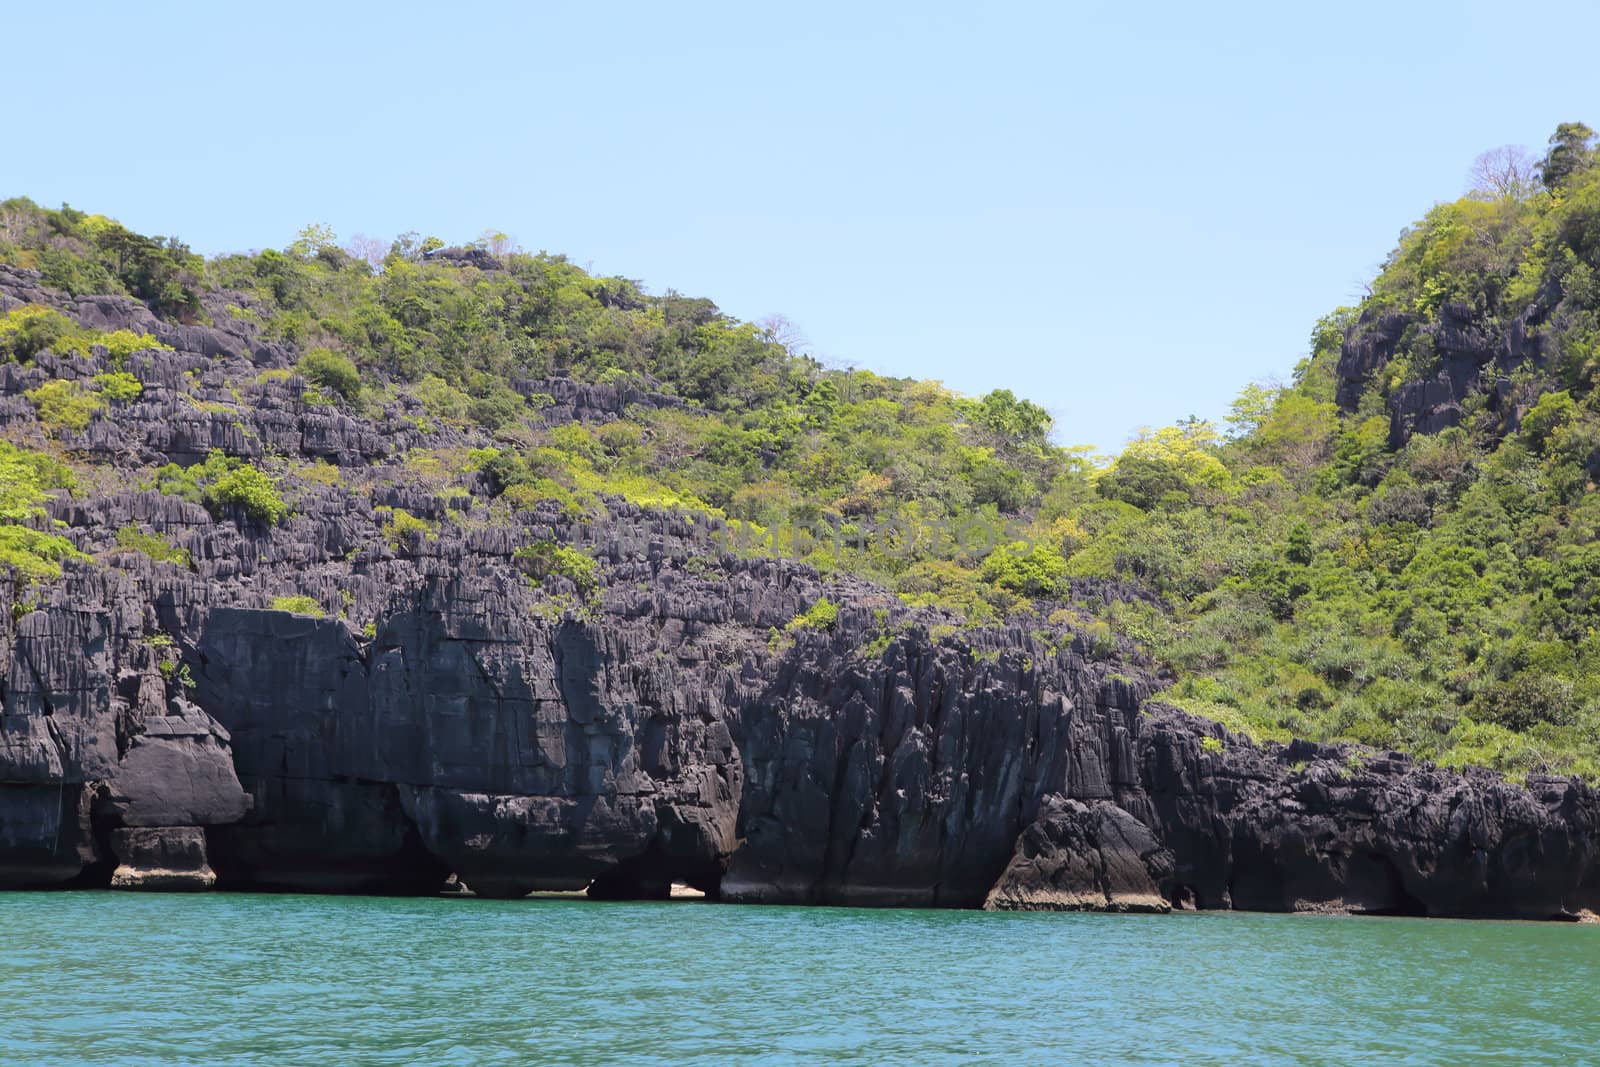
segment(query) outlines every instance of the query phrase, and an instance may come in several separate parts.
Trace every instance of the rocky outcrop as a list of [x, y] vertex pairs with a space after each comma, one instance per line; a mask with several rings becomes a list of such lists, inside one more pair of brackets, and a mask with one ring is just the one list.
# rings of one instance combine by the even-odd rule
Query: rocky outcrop
[[1143, 751], [1149, 808], [1133, 808], [1175, 854], [1176, 869], [1168, 896], [1204, 907], [1278, 911], [1316, 910], [1389, 914], [1562, 918], [1592, 907], [1600, 886], [1600, 796], [1576, 780], [1534, 778], [1525, 789], [1484, 771], [1446, 772], [1399, 755], [1302, 742], [1262, 748], [1214, 732], [1220, 743], [1201, 744], [1192, 720], [1175, 711], [1156, 709]]
[[[594, 896], [665, 898], [677, 883], [732, 902], [1163, 911], [1168, 906], [1561, 917], [1600, 907], [1600, 800], [1585, 784], [1549, 778], [1516, 787], [1485, 773], [1450, 773], [1388, 754], [1317, 745], [1258, 746], [1158, 702], [1164, 680], [1128, 645], [1109, 653], [1058, 621], [975, 629], [856, 581], [729, 547], [713, 516], [646, 509], [611, 499], [604, 515], [575, 518], [552, 501], [518, 513], [428, 472], [478, 442], [397, 402], [363, 417], [306, 400], [283, 352], [242, 326], [158, 327], [118, 297], [81, 303], [40, 289], [27, 272], [0, 271], [0, 305], [49, 301], [95, 324], [148, 330], [174, 346], [127, 359], [145, 392], [58, 439], [116, 475], [50, 505], [37, 526], [61, 533], [80, 554], [58, 580], [9, 590], [0, 621], [0, 884], [433, 893], [448, 881], [491, 897], [587, 886]], [[214, 448], [241, 458], [284, 456], [316, 473], [294, 484], [292, 517], [270, 528], [135, 484], [129, 470], [200, 460]], [[601, 387], [553, 381], [520, 383], [548, 421], [606, 421], [637, 405], [675, 405], [645, 384]], [[45, 352], [29, 366], [0, 365], [0, 426], [16, 439], [44, 438], [24, 391], [51, 377], [88, 378], [109, 368], [103, 355], [60, 359]], [[596, 565], [594, 586], [529, 571], [522, 548], [545, 542], [578, 546]], [[825, 595], [841, 607], [824, 631], [790, 623]], [[166, 541], [160, 562], [130, 547], [129, 531]], [[1073, 591], [1118, 601], [1149, 596], [1134, 585]], [[319, 616], [272, 609], [286, 595], [311, 598]], [[427, 529], [397, 533], [389, 509], [403, 509]], [[212, 322], [248, 323], [216, 306]], [[426, 440], [427, 463], [407, 452]]]
[[1411, 312], [1370, 308], [1347, 330], [1335, 370], [1336, 401], [1343, 410], [1355, 411], [1363, 394], [1376, 379], [1388, 371], [1396, 356], [1406, 356], [1406, 378], [1386, 390], [1390, 424], [1389, 441], [1392, 447], [1402, 447], [1413, 434], [1432, 434], [1461, 423], [1474, 396], [1481, 399], [1483, 409], [1497, 417], [1501, 430], [1514, 431], [1524, 410], [1528, 390], [1513, 387], [1512, 373], [1527, 363], [1548, 367], [1553, 357], [1551, 333], [1538, 328], [1550, 314], [1543, 304], [1536, 303], [1508, 324], [1486, 318], [1464, 304], [1452, 302], [1443, 305], [1430, 317]]
[[1161, 890], [1161, 883], [1170, 884], [1173, 871], [1172, 855], [1158, 843], [1151, 830], [1124, 810], [1106, 801], [1096, 801], [1092, 806], [1063, 797], [1050, 797], [1018, 839], [1014, 856], [983, 902], [987, 910], [1044, 910], [1166, 913], [1172, 906]]
[[[391, 611], [366, 639], [344, 621], [239, 606], [158, 604], [161, 625], [180, 634], [194, 687], [157, 710], [138, 695], [161, 674], [129, 672], [104, 703], [70, 679], [96, 676], [111, 615], [44, 608], [19, 623], [9, 699], [37, 702], [8, 712], [1, 865], [12, 884], [68, 883], [115, 865], [114, 885], [204, 885], [208, 859], [223, 887], [410, 893], [435, 891], [450, 874], [485, 896], [590, 886], [594, 895], [664, 897], [679, 882], [730, 901], [1156, 911], [1173, 906], [1559, 918], [1600, 904], [1600, 802], [1583, 784], [1548, 778], [1518, 788], [1484, 773], [1447, 773], [1392, 755], [1304, 744], [1260, 747], [1155, 702], [1156, 682], [1125, 661], [1097, 661], [1079, 641], [1053, 650], [1022, 631], [983, 631], [937, 639], [910, 614], [889, 615], [867, 588], [830, 590], [847, 605], [831, 633], [799, 633], [773, 647], [752, 638], [821, 592], [809, 571], [773, 561], [726, 560], [724, 581], [686, 580], [664, 551], [651, 584], [612, 587], [603, 612], [589, 620], [537, 616], [526, 583], [444, 573], [390, 594]], [[640, 547], [691, 535], [672, 519], [637, 512], [618, 524], [616, 570]], [[48, 642], [73, 669], [27, 687]], [[404, 564], [442, 571], [454, 548], [434, 546], [441, 555]], [[879, 633], [882, 652], [861, 651]]]
[[110, 886], [119, 889], [159, 891], [194, 891], [210, 889], [217, 883], [215, 873], [208, 864], [204, 831], [198, 827], [123, 828], [112, 831], [109, 843], [119, 863], [111, 875]]

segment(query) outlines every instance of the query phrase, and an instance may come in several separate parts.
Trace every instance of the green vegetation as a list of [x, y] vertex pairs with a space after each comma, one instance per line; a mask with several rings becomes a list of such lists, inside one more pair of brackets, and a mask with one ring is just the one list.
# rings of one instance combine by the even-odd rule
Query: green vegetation
[[398, 552], [408, 549], [415, 537], [431, 538], [436, 536], [432, 523], [401, 508], [386, 509], [385, 534], [391, 546]]
[[38, 527], [46, 524], [44, 502], [50, 489], [73, 489], [75, 482], [71, 471], [58, 461], [46, 455], [0, 442], [0, 565], [14, 568], [25, 581], [54, 579], [60, 576], [62, 561], [87, 558], [66, 538], [41, 531]]
[[224, 517], [231, 509], [237, 509], [248, 519], [266, 525], [275, 525], [287, 517], [289, 508], [278, 493], [278, 480], [249, 463], [214, 450], [203, 463], [185, 467], [175, 464], [168, 464], [160, 468], [146, 487], [204, 505], [216, 517]]
[[205, 504], [215, 511], [237, 506], [248, 518], [266, 525], [274, 525], [287, 516], [288, 508], [277, 493], [277, 480], [248, 463], [241, 463], [216, 478], [204, 493]]
[[274, 597], [271, 602], [271, 610], [321, 617], [327, 614], [315, 599], [307, 595], [288, 595]]
[[791, 631], [799, 629], [818, 630], [830, 630], [836, 623], [839, 611], [838, 605], [823, 597], [788, 623], [786, 629]]
[[143, 393], [143, 384], [131, 374], [119, 371], [99, 374], [92, 379], [92, 383], [104, 398], [114, 403], [125, 403], [136, 399]]
[[115, 363], [120, 366], [127, 356], [139, 351], [169, 347], [158, 343], [149, 334], [137, 334], [127, 330], [119, 330], [108, 333], [81, 327], [59, 311], [36, 305], [28, 305], [0, 315], [0, 359], [26, 363], [41, 351], [48, 350], [60, 356], [88, 356], [94, 344], [104, 346]]
[[347, 401], [357, 400], [361, 390], [360, 375], [355, 365], [348, 357], [326, 348], [313, 348], [302, 356], [298, 364], [298, 370], [303, 377], [314, 385], [337, 395]]
[[514, 557], [536, 584], [551, 576], [566, 578], [576, 586], [581, 597], [587, 601], [597, 593], [599, 586], [599, 566], [597, 561], [579, 549], [546, 541], [542, 541], [516, 549]]
[[105, 409], [106, 401], [102, 396], [86, 389], [81, 382], [62, 379], [53, 379], [25, 392], [26, 399], [35, 406], [41, 423], [50, 430], [80, 432], [87, 428], [94, 416]]
[[0, 201], [0, 261], [42, 271], [44, 283], [74, 295], [108, 293], [127, 294], [145, 302], [159, 315], [190, 322], [199, 316], [202, 260], [177, 239], [143, 236], [102, 215], [87, 214], [64, 206], [58, 210], [45, 210], [24, 197]]
[[174, 563], [185, 568], [191, 567], [192, 561], [190, 551], [173, 544], [160, 534], [146, 531], [135, 525], [127, 525], [117, 530], [116, 543], [120, 549], [139, 552], [155, 560]]
[[[784, 343], [785, 330], [736, 321], [702, 298], [649, 294], [629, 279], [591, 276], [559, 256], [501, 251], [468, 259], [413, 233], [378, 255], [345, 252], [324, 229], [310, 228], [286, 248], [201, 262], [171, 239], [137, 237], [101, 217], [7, 200], [0, 261], [36, 267], [69, 292], [129, 292], [171, 318], [198, 317], [203, 290], [241, 290], [267, 337], [297, 345], [308, 397], [384, 406], [439, 442], [405, 458], [405, 477], [443, 496], [486, 490], [497, 518], [553, 510], [597, 520], [619, 506], [671, 509], [718, 532], [730, 554], [791, 553], [826, 573], [862, 575], [913, 603], [948, 607], [974, 626], [1010, 618], [1097, 658], [1113, 657], [1126, 637], [1175, 671], [1169, 699], [1255, 737], [1356, 740], [1450, 763], [1600, 775], [1600, 170], [1591, 130], [1563, 124], [1541, 163], [1502, 157], [1468, 197], [1436, 206], [1403, 235], [1359, 307], [1340, 309], [1315, 325], [1307, 355], [1286, 387], [1246, 387], [1223, 426], [1194, 420], [1145, 432], [1111, 460], [1053, 443], [1049, 414], [1006, 390], [965, 398], [937, 384], [828, 368]], [[221, 512], [236, 505], [261, 523], [286, 515], [274, 477], [218, 453], [194, 468], [162, 467], [153, 484]], [[618, 387], [649, 399], [600, 424], [542, 418], [551, 400], [530, 383], [550, 375]], [[534, 583], [561, 576], [592, 602], [602, 582], [599, 562], [574, 547], [541, 541], [516, 553]], [[1453, 361], [1487, 368], [1436, 432], [1414, 433], [1419, 389]], [[33, 399], [47, 425], [71, 428], [132, 387], [105, 377], [94, 390], [50, 382]], [[25, 308], [0, 327], [8, 357], [24, 360], [78, 328]], [[1391, 330], [1370, 377], [1341, 380], [1337, 369], [1347, 337], [1366, 345]], [[384, 529], [398, 551], [436, 532], [430, 523], [396, 509]], [[788, 627], [827, 629], [838, 607], [822, 599]], [[1465, 362], [1449, 345], [1482, 344]]]
[[[1600, 178], [1590, 132], [1564, 125], [1542, 169], [1543, 184], [1516, 175], [1434, 209], [1401, 239], [1362, 306], [1331, 315], [1314, 332], [1311, 353], [1288, 388], [1241, 393], [1226, 438], [1202, 423], [1167, 429], [1130, 446], [1095, 483], [1097, 496], [1132, 507], [1118, 513], [1093, 503], [1072, 513], [1092, 539], [1068, 560], [1071, 574], [1135, 578], [1164, 595], [1168, 612], [1108, 604], [1102, 611], [1122, 632], [1140, 631], [1159, 656], [1181, 669], [1176, 700], [1262, 736], [1354, 739], [1458, 764], [1486, 764], [1506, 771], [1557, 770], [1600, 776], [1600, 557], [1594, 544], [1600, 513], [1594, 480], [1600, 469], [1600, 286]], [[1492, 380], [1465, 397], [1460, 424], [1431, 434], [1392, 435], [1390, 412], [1407, 410], [1409, 385], [1438, 373], [1440, 330], [1466, 323], [1491, 342], [1520, 327], [1553, 357], [1508, 368], [1512, 402], [1491, 403]], [[1335, 404], [1336, 368], [1344, 333], [1394, 314], [1405, 316], [1393, 357], [1343, 409]]]

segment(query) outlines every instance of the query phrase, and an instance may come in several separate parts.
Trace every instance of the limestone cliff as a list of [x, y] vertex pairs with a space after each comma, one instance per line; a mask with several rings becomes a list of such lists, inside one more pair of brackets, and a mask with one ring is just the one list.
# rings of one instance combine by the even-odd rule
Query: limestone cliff
[[[411, 480], [400, 458], [421, 433], [402, 403], [366, 418], [308, 406], [284, 375], [289, 355], [234, 316], [227, 327], [168, 325], [126, 298], [64, 298], [24, 271], [1, 270], [0, 308], [45, 302], [101, 329], [138, 327], [173, 347], [128, 360], [144, 394], [65, 438], [112, 471], [224, 452], [326, 460], [343, 472], [338, 484], [302, 483], [288, 521], [273, 527], [111, 481], [49, 507], [50, 522], [84, 554], [55, 581], [16, 591], [0, 624], [0, 884], [432, 893], [452, 874], [483, 896], [586, 887], [599, 897], [664, 897], [676, 881], [729, 901], [931, 906], [1317, 909], [1552, 918], [1600, 906], [1600, 797], [1580, 782], [1534, 778], [1525, 789], [1484, 773], [1445, 773], [1395, 755], [1305, 744], [1261, 747], [1160, 704], [1161, 677], [1125, 641], [1112, 653], [1059, 622], [972, 629], [851, 578], [826, 578], [799, 563], [725, 551], [715, 520], [611, 500], [604, 518], [575, 518], [554, 505], [494, 516], [482, 494], [446, 499]], [[24, 392], [49, 378], [86, 379], [110, 369], [104, 354], [0, 365], [0, 427], [37, 434]], [[633, 403], [672, 404], [671, 398], [556, 380], [519, 385], [552, 398], [546, 420], [605, 421]], [[557, 574], [531, 581], [517, 549], [537, 542], [581, 546], [599, 565], [592, 592]], [[157, 532], [187, 552], [187, 566], [123, 549], [116, 533], [130, 526]], [[345, 606], [341, 619], [272, 610], [272, 598], [295, 591]], [[427, 519], [459, 516], [425, 533], [386, 527], [385, 506]], [[824, 594], [842, 608], [824, 629], [789, 626]]]

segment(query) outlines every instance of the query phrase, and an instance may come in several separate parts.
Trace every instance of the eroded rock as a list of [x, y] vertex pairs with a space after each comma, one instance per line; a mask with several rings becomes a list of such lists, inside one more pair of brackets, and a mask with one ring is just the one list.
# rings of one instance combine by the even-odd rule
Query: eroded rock
[[1173, 872], [1172, 855], [1159, 844], [1151, 830], [1120, 808], [1103, 800], [1090, 805], [1060, 797], [1049, 797], [1032, 824], [1019, 837], [1014, 856], [984, 901], [987, 910], [1049, 910], [1165, 913], [1172, 908], [1158, 884], [1169, 881]]

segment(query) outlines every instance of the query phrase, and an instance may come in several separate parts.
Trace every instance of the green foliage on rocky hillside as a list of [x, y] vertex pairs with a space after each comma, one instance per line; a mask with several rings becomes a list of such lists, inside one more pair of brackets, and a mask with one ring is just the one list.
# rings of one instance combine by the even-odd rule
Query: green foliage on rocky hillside
[[[866, 576], [911, 603], [945, 606], [974, 624], [1012, 618], [1036, 629], [1071, 621], [1096, 653], [1130, 637], [1175, 671], [1171, 698], [1257, 736], [1358, 740], [1447, 762], [1600, 775], [1600, 377], [1600, 176], [1591, 132], [1566, 124], [1541, 162], [1507, 155], [1481, 165], [1475, 193], [1435, 208], [1404, 234], [1362, 303], [1321, 320], [1289, 386], [1247, 386], [1224, 427], [1196, 421], [1146, 432], [1109, 460], [1054, 443], [1048, 413], [1004, 389], [970, 399], [934, 383], [825, 367], [796, 347], [783, 323], [740, 323], [705, 300], [584, 272], [560, 256], [515, 252], [500, 238], [459, 249], [407, 234], [385, 250], [345, 250], [315, 227], [284, 249], [198, 261], [178, 241], [134, 236], [104, 217], [0, 203], [0, 263], [31, 267], [68, 292], [129, 292], [169, 319], [199, 320], [219, 304], [292, 348], [311, 400], [354, 414], [403, 411], [428, 441], [404, 462], [409, 475], [458, 494], [481, 493], [499, 516], [554, 509], [599, 521], [618, 503], [674, 510], [719, 529], [730, 554], [795, 554], [825, 572]], [[150, 486], [266, 523], [281, 522], [296, 491], [312, 481], [281, 465], [263, 470], [216, 453], [202, 464], [155, 471]], [[517, 555], [532, 581], [564, 578], [591, 600], [605, 577], [587, 553], [542, 540]], [[589, 383], [614, 401], [612, 419], [556, 417], [553, 378]], [[29, 358], [72, 330], [24, 323], [12, 330], [12, 358]], [[397, 553], [431, 534], [431, 523], [395, 507], [386, 530]]]
[[126, 329], [106, 332], [81, 327], [64, 314], [54, 309], [32, 305], [26, 305], [0, 315], [0, 358], [24, 363], [39, 352], [47, 349], [58, 355], [87, 355], [95, 344], [104, 346], [114, 361], [120, 361], [138, 350], [165, 348], [148, 334], [138, 334]]
[[23, 580], [41, 580], [59, 577], [62, 560], [84, 558], [66, 538], [49, 532], [44, 503], [51, 489], [71, 489], [76, 482], [69, 468], [51, 456], [0, 441], [0, 566], [13, 567]]
[[322, 617], [326, 614], [319, 603], [312, 597], [305, 595], [286, 595], [274, 597], [271, 602], [270, 606], [272, 610]]
[[138, 552], [158, 561], [174, 563], [186, 569], [192, 565], [191, 554], [185, 549], [174, 544], [164, 536], [131, 524], [118, 529], [115, 540], [119, 549]]
[[278, 479], [249, 463], [228, 456], [215, 449], [204, 462], [187, 467], [176, 464], [168, 464], [155, 471], [147, 487], [203, 505], [216, 516], [222, 517], [231, 509], [236, 509], [248, 519], [270, 526], [283, 520], [290, 510], [278, 491]]

